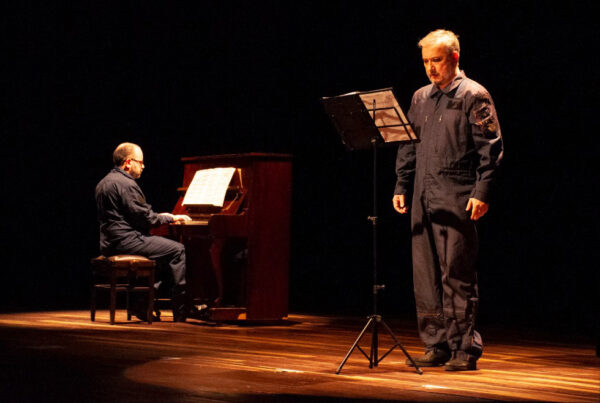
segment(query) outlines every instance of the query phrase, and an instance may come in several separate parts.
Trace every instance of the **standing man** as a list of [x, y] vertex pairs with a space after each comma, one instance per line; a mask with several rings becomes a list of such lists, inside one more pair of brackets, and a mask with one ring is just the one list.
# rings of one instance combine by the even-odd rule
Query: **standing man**
[[[186, 294], [185, 259], [185, 250], [183, 245], [172, 240], [149, 234], [149, 229], [166, 223], [190, 220], [187, 215], [173, 215], [169, 213], [155, 213], [146, 201], [144, 194], [136, 182], [145, 167], [143, 153], [138, 145], [130, 143], [122, 143], [113, 152], [114, 168], [96, 185], [95, 194], [100, 232], [100, 247], [101, 253], [108, 256], [116, 254], [126, 254], [141, 255], [157, 261], [159, 272], [159, 280], [163, 275], [160, 270], [168, 267], [172, 275], [172, 300], [174, 321], [185, 321], [192, 310], [191, 298]], [[146, 320], [146, 307], [140, 306], [139, 300], [133, 312], [140, 320]]]
[[426, 74], [432, 83], [415, 91], [408, 115], [421, 142], [416, 144], [403, 144], [399, 146], [396, 164], [397, 181], [392, 206], [401, 214], [407, 213], [410, 182], [414, 180], [411, 221], [412, 241], [413, 276], [419, 334], [425, 345], [425, 354], [414, 359], [419, 366], [445, 366], [446, 371], [474, 370], [483, 349], [481, 335], [474, 329], [478, 302], [477, 276], [475, 267], [478, 245], [475, 222], [488, 212], [492, 187], [503, 153], [503, 146], [499, 123], [491, 96], [483, 86], [468, 78], [459, 68], [460, 47], [457, 36], [449, 31], [437, 30], [430, 33], [419, 42]]

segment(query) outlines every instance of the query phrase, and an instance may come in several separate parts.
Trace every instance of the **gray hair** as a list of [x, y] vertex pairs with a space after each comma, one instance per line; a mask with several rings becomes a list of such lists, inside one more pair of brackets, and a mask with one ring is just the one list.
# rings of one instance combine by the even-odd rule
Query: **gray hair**
[[458, 36], [452, 32], [447, 30], [439, 29], [431, 32], [421, 39], [418, 43], [419, 49], [428, 46], [443, 45], [447, 50], [449, 54], [453, 52], [460, 54], [460, 46]]

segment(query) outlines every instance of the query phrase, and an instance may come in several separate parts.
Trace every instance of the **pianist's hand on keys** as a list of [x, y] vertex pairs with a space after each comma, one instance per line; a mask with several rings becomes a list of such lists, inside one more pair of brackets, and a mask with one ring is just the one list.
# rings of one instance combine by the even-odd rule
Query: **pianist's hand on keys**
[[185, 215], [174, 215], [170, 213], [160, 213], [160, 215], [168, 216], [171, 217], [174, 223], [180, 223], [186, 221], [191, 221], [191, 219], [189, 216]]

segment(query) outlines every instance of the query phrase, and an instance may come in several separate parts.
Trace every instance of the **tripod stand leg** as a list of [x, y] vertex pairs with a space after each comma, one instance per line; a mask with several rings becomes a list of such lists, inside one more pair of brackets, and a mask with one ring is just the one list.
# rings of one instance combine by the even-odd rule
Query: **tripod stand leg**
[[[375, 316], [371, 316], [368, 321], [351, 347], [340, 365], [336, 371], [335, 373], [338, 374], [340, 373], [343, 367], [350, 356], [354, 350], [358, 345], [358, 344], [373, 321], [375, 320]], [[372, 367], [372, 357], [373, 351], [371, 351], [370, 366], [371, 369]]]
[[380, 319], [378, 316], [373, 317], [375, 320], [373, 324], [372, 338], [371, 342], [370, 363], [369, 368], [373, 368], [373, 367], [378, 365], [379, 360], [378, 355], [378, 323]]
[[398, 340], [397, 338], [389, 326], [381, 319], [380, 321], [394, 341], [395, 345], [383, 356], [382, 356], [381, 360], [383, 360], [383, 358], [397, 346], [402, 350], [405, 355], [413, 365], [414, 366], [416, 371], [421, 375], [423, 374], [423, 371], [421, 370], [413, 359]]

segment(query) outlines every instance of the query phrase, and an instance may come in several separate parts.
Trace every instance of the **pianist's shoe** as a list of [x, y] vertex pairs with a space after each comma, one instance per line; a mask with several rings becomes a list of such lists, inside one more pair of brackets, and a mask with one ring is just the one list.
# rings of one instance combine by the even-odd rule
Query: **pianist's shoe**
[[192, 305], [192, 307], [181, 307], [178, 309], [173, 311], [173, 322], [185, 322], [189, 319], [194, 319], [203, 321], [207, 321], [209, 319], [208, 312], [209, 311], [208, 306], [203, 304], [198, 307]]
[[209, 310], [207, 304], [197, 305], [193, 305], [188, 314], [188, 318], [204, 321], [207, 321], [209, 318]]
[[173, 318], [173, 322], [185, 322], [188, 318], [206, 321], [208, 318], [208, 306], [203, 304], [198, 306], [195, 305], [190, 293], [186, 292], [185, 287], [176, 287], [173, 292], [172, 302]]
[[[148, 321], [147, 313], [147, 309], [130, 308], [128, 312], [130, 314], [140, 320], [146, 322]], [[161, 320], [161, 314], [160, 312], [157, 308], [152, 315], [152, 321], [155, 322], [160, 322]]]
[[[147, 314], [148, 303], [147, 299], [142, 296], [138, 296], [131, 302], [133, 303], [129, 306], [128, 313], [133, 316], [134, 316], [138, 319], [146, 322], [148, 321]], [[159, 310], [155, 308], [152, 317], [152, 321], [158, 322], [161, 321], [160, 315], [161, 315]]]

